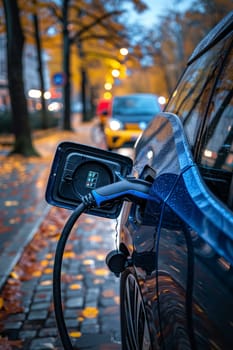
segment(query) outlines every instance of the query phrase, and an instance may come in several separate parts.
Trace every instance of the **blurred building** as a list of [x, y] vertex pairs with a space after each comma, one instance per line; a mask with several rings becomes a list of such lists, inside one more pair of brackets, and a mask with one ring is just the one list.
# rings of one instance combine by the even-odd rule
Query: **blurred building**
[[[30, 90], [40, 90], [40, 85], [38, 71], [38, 65], [36, 49], [33, 45], [26, 44], [24, 48], [23, 65], [24, 73], [23, 71], [24, 79], [25, 95], [28, 101], [29, 108], [32, 109], [39, 109], [39, 98], [30, 98], [28, 94]], [[7, 69], [7, 63], [6, 46], [7, 42], [5, 32], [0, 35], [0, 110], [5, 110], [10, 108], [10, 101], [8, 88]], [[50, 80], [47, 62], [47, 56], [45, 52], [42, 53], [45, 89], [48, 90], [50, 89]]]
[[[37, 54], [35, 46], [26, 44], [24, 50], [23, 66], [24, 72], [24, 82], [25, 94], [28, 101], [28, 105], [30, 110], [40, 109], [41, 107], [40, 101], [40, 97], [30, 97], [29, 92], [33, 90], [40, 92], [40, 84], [38, 70], [38, 65]], [[43, 50], [42, 54], [43, 66], [43, 73], [45, 90], [50, 90], [50, 79], [47, 62], [48, 58], [45, 52]]]

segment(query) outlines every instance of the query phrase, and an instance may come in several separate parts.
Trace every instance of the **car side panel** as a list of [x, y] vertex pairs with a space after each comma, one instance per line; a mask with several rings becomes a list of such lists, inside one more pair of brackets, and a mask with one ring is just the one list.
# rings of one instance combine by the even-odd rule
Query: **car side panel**
[[[232, 349], [233, 339], [233, 312], [232, 287], [233, 275], [230, 265], [211, 248], [208, 243], [204, 242], [196, 232], [187, 228], [182, 230], [162, 229], [158, 250], [159, 257], [158, 262], [158, 270], [163, 269], [169, 276], [168, 280], [170, 279], [173, 283], [166, 284], [160, 279], [158, 291], [159, 299], [166, 300], [161, 303], [170, 309], [169, 303], [174, 303], [176, 298], [172, 296], [172, 291], [177, 290], [180, 300], [176, 299], [180, 306], [182, 306], [180, 311], [173, 308], [170, 314], [171, 319], [177, 318], [181, 320], [186, 320], [186, 328], [179, 328], [186, 331], [193, 346], [196, 342], [197, 349]], [[165, 344], [167, 344], [167, 335], [175, 332], [174, 324], [170, 321], [171, 330], [166, 333], [167, 321], [166, 313], [162, 310], [161, 315]], [[174, 287], [175, 283], [180, 286], [180, 289]], [[167, 296], [167, 302], [164, 295], [170, 295], [170, 300]], [[182, 300], [180, 297], [185, 293]], [[163, 219], [166, 221], [166, 214]]]
[[[151, 188], [151, 194], [157, 201], [147, 203], [142, 216], [143, 221], [135, 225], [135, 213], [132, 208], [126, 225], [131, 236], [134, 257], [140, 254], [155, 252], [155, 265], [153, 271], [145, 271], [145, 263], [138, 267], [134, 259], [134, 263], [140, 273], [138, 275], [139, 282], [145, 295], [145, 301], [151, 305], [154, 312], [153, 324], [158, 327], [159, 341], [163, 341], [168, 348], [194, 348], [197, 342], [197, 348], [204, 349], [231, 349], [233, 342], [232, 331], [233, 321], [232, 284], [233, 280], [231, 262], [233, 261], [232, 238], [233, 219], [231, 211], [215, 198], [203, 182], [189, 150], [186, 140], [182, 138], [182, 128], [174, 115], [165, 113], [158, 116], [155, 132], [147, 129], [140, 141], [134, 169], [135, 175], [142, 176], [144, 167], [149, 164], [157, 173]], [[163, 160], [169, 150], [168, 160]]]

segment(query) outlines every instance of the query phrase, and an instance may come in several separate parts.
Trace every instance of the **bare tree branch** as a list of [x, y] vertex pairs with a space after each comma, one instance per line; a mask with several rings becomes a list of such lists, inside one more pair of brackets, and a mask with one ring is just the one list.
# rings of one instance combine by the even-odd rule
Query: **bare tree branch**
[[84, 26], [83, 27], [83, 28], [74, 35], [73, 39], [75, 40], [77, 37], [81, 37], [81, 35], [97, 25], [98, 24], [103, 25], [102, 21], [114, 15], [119, 15], [123, 13], [122, 11], [113, 11], [111, 12], [105, 13], [101, 16], [99, 17], [95, 17], [93, 14], [92, 18], [94, 18], [94, 21], [88, 25]]

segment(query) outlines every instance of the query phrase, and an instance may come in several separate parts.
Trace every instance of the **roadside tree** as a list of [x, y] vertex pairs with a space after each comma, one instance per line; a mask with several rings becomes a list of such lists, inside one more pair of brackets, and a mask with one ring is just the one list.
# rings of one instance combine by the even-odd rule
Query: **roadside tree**
[[194, 0], [185, 12], [171, 11], [160, 17], [156, 25], [151, 29], [145, 30], [139, 40], [139, 45], [142, 49], [144, 60], [148, 62], [148, 66], [157, 67], [160, 72], [159, 77], [166, 85], [166, 96], [170, 95], [175, 87], [175, 85], [180, 76], [183, 69], [194, 48], [198, 43], [214, 25], [230, 11], [233, 7], [232, 3], [226, 0], [202, 0], [198, 1]]
[[38, 154], [34, 147], [32, 142], [31, 131], [28, 113], [26, 96], [24, 92], [23, 69], [22, 61], [24, 44], [25, 40], [20, 20], [20, 14], [17, 0], [3, 0], [6, 23], [7, 43], [7, 63], [8, 77], [9, 93], [11, 101], [12, 116], [13, 122], [13, 131], [15, 138], [12, 153], [18, 153], [27, 156], [38, 156]]
[[83, 119], [84, 121], [88, 119], [86, 101], [86, 87], [88, 79], [85, 64], [87, 57], [85, 53], [84, 47], [88, 41], [87, 46], [98, 42], [100, 47], [110, 43], [114, 47], [119, 47], [128, 41], [126, 27], [120, 19], [124, 11], [122, 5], [128, 2], [133, 4], [137, 11], [141, 12], [146, 9], [146, 5], [142, 0], [138, 1], [134, 0], [125, 0], [120, 3], [117, 1], [111, 1], [107, 2], [102, 0], [96, 1], [82, 1], [78, 2], [71, 0], [63, 0], [61, 8], [54, 3], [50, 5], [52, 13], [57, 16], [62, 28], [63, 38], [63, 70], [65, 77], [65, 81], [63, 89], [64, 105], [63, 128], [68, 130], [71, 128], [70, 113], [71, 79], [70, 81], [70, 58], [71, 46], [75, 45], [80, 59], [80, 67], [81, 85], [80, 89], [82, 93]]

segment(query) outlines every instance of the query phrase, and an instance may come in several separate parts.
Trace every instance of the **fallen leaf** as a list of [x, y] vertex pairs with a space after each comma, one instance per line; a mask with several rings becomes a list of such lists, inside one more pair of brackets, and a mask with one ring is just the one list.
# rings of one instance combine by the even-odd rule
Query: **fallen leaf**
[[69, 259], [73, 259], [75, 257], [75, 253], [71, 251], [67, 251], [69, 252], [65, 252], [63, 255], [64, 260], [65, 258]]
[[19, 275], [14, 271], [13, 270], [10, 274], [10, 276], [14, 279], [19, 279]]
[[82, 333], [78, 331], [73, 331], [69, 332], [69, 335], [74, 338], [80, 338], [82, 335]]
[[81, 285], [79, 284], [72, 284], [68, 287], [72, 290], [77, 290], [81, 289]]
[[93, 307], [86, 307], [82, 312], [83, 316], [86, 318], [96, 318], [99, 312], [97, 308]]
[[0, 298], [0, 311], [3, 307], [4, 303], [4, 300], [1, 296]]

